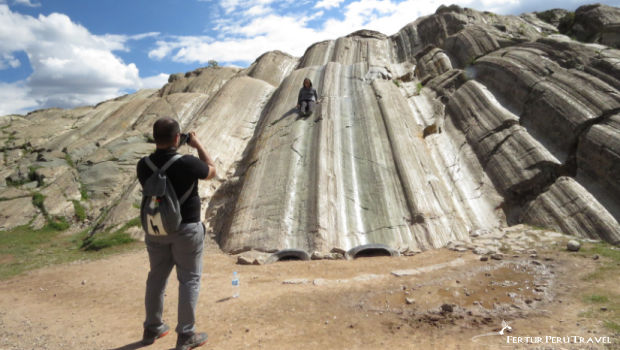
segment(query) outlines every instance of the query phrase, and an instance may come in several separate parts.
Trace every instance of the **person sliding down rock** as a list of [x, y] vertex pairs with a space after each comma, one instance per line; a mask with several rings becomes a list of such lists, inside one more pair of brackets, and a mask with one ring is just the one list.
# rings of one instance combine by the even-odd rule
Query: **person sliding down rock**
[[320, 102], [316, 90], [312, 87], [312, 83], [309, 78], [304, 78], [303, 85], [299, 92], [298, 98], [297, 109], [301, 112], [300, 116], [305, 117], [309, 116], [314, 112], [315, 104]]

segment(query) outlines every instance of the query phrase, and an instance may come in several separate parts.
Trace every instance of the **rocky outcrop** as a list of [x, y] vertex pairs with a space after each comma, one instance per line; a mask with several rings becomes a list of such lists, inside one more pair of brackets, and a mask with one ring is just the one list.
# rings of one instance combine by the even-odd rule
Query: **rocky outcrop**
[[600, 4], [585, 5], [578, 8], [575, 13], [574, 18], [574, 22], [570, 30], [579, 40], [589, 42], [594, 42], [613, 47], [620, 48], [620, 9]]
[[[500, 16], [452, 6], [441, 6], [434, 15], [418, 19], [391, 36], [367, 30], [311, 45], [300, 59], [275, 50], [261, 56], [248, 69], [210, 67], [172, 76], [161, 90], [146, 90], [88, 107], [71, 110], [50, 109], [0, 118], [2, 156], [0, 175], [1, 230], [27, 224], [42, 226], [48, 218], [61, 217], [89, 228], [93, 234], [110, 231], [137, 217], [141, 189], [135, 179], [135, 163], [154, 148], [150, 134], [153, 121], [162, 116], [174, 116], [185, 130], [195, 130], [215, 158], [219, 177], [199, 185], [207, 225], [224, 251], [237, 253], [251, 250], [270, 253], [293, 251], [324, 255], [334, 251], [345, 252], [356, 247], [387, 246], [395, 252], [417, 251], [445, 246], [450, 242], [469, 240], [470, 234], [520, 223], [542, 226], [574, 235], [620, 242], [620, 158], [620, 52], [607, 46], [579, 42], [555, 33], [566, 14], [556, 10], [545, 15]], [[310, 77], [322, 100], [313, 116], [300, 119], [294, 108], [303, 78]], [[600, 7], [579, 8], [574, 23], [590, 23]]]

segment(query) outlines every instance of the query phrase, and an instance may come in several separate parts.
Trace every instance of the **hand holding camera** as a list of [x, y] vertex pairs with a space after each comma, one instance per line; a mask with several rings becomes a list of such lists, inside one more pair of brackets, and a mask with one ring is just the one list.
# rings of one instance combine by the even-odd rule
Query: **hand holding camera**
[[179, 143], [179, 147], [183, 146], [185, 144], [193, 148], [198, 148], [200, 144], [200, 143], [196, 135], [195, 131], [192, 131], [188, 133], [181, 133], [180, 136]]

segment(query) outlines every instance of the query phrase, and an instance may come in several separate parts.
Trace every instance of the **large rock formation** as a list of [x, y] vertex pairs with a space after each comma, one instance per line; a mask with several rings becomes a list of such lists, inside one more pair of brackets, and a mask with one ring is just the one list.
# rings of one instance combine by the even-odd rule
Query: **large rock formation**
[[[452, 6], [442, 6], [432, 15], [414, 21], [392, 36], [362, 30], [341, 38], [311, 45], [301, 59], [279, 52], [268, 52], [246, 69], [211, 67], [172, 76], [161, 90], [146, 90], [88, 107], [71, 110], [50, 109], [0, 118], [2, 156], [0, 175], [0, 230], [27, 224], [39, 227], [55, 216], [78, 222], [77, 208], [86, 208], [87, 219], [80, 225], [90, 227], [93, 234], [107, 232], [138, 216], [140, 189], [134, 175], [136, 161], [154, 148], [150, 135], [152, 122], [163, 115], [177, 117], [184, 130], [195, 130], [216, 159], [218, 179], [200, 184], [206, 222], [224, 251], [296, 249], [322, 253], [376, 243], [400, 250], [421, 250], [441, 247], [454, 240], [467, 241], [471, 232], [522, 223], [552, 228], [574, 235], [620, 243], [620, 52], [607, 46], [578, 42], [557, 33], [564, 11], [547, 15], [500, 16]], [[596, 6], [578, 9], [572, 28], [607, 33], [620, 16]], [[311, 78], [322, 100], [313, 116], [300, 119], [294, 109], [299, 88], [304, 77]], [[607, 35], [582, 37], [586, 40], [606, 43]]]

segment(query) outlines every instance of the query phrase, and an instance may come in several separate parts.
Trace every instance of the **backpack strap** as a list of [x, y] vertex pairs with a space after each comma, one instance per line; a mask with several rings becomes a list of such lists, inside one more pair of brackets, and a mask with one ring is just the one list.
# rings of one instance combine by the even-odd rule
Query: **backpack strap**
[[182, 157], [182, 155], [178, 154], [176, 154], [170, 159], [160, 168], [158, 169], [152, 161], [149, 156], [144, 157], [146, 163], [153, 172], [158, 172], [163, 173], [176, 161]]
[[170, 159], [159, 169], [160, 173], [165, 173], [166, 170], [176, 161], [181, 158], [182, 158], [182, 155], [178, 154], [176, 154]]
[[196, 185], [196, 182], [194, 182], [191, 187], [187, 190], [179, 200], [179, 204], [181, 205], [188, 199], [191, 194], [192, 191]]

